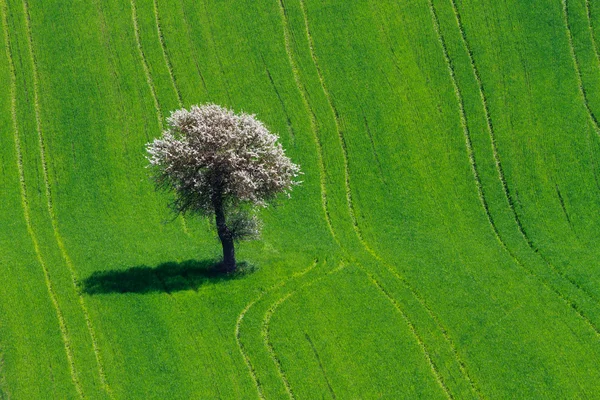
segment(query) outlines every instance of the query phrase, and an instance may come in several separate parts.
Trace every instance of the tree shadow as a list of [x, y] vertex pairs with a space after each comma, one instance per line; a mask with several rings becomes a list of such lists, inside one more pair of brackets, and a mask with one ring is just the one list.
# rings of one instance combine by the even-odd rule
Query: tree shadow
[[189, 260], [181, 262], [171, 262], [163, 263], [155, 267], [150, 267], [145, 265], [137, 266], [124, 270], [96, 271], [82, 282], [82, 292], [89, 295], [123, 293], [133, 293], [144, 294], [161, 292], [166, 293], [188, 290], [197, 291], [200, 286], [207, 283], [217, 283], [240, 278], [254, 271], [254, 267], [245, 262], [238, 263], [238, 269], [233, 273], [224, 272], [221, 264], [215, 260]]

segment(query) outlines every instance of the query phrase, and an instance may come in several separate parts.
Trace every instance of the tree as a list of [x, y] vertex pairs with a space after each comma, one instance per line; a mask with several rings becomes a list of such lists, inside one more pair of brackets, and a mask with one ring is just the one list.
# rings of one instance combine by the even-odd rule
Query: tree
[[282, 192], [288, 196], [293, 186], [299, 184], [295, 179], [300, 174], [299, 167], [287, 157], [276, 135], [271, 133], [255, 116], [244, 113], [237, 115], [232, 111], [213, 104], [206, 104], [172, 112], [168, 120], [168, 127], [160, 137], [147, 144], [149, 166], [157, 189], [169, 192], [173, 191], [175, 195], [171, 208], [178, 214], [191, 214], [215, 218], [216, 229], [223, 248], [223, 268], [228, 272], [236, 271], [234, 241], [257, 238], [260, 232], [260, 226], [256, 214], [256, 208], [266, 206]]

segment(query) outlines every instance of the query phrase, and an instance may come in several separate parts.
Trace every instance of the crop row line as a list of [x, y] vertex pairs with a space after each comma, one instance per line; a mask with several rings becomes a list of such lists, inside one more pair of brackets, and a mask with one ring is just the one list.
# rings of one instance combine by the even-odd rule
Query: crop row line
[[321, 359], [313, 342], [309, 335], [305, 331], [305, 337], [309, 344], [318, 363], [320, 369], [326, 382], [329, 391], [331, 396], [335, 400], [337, 397], [329, 380], [323, 366]]
[[[477, 85], [484, 113], [487, 128], [490, 139], [494, 161], [503, 192], [517, 226], [521, 234], [530, 247], [533, 247], [533, 243], [526, 233], [515, 207], [514, 202], [507, 183], [501, 161], [497, 146], [496, 137], [487, 100], [478, 68], [475, 63], [473, 53], [465, 33], [460, 15], [455, 0], [451, 0], [453, 10], [463, 45], [468, 55], [469, 60]], [[464, 107], [462, 112], [464, 115]]]
[[23, 4], [28, 40], [28, 47], [33, 70], [33, 79], [34, 111], [36, 122], [36, 128], [40, 153], [45, 191], [47, 202], [47, 209], [52, 227], [54, 236], [61, 254], [68, 268], [73, 288], [77, 296], [79, 305], [81, 309], [91, 341], [97, 364], [99, 376], [104, 390], [112, 397], [112, 392], [107, 381], [97, 340], [90, 316], [79, 288], [78, 278], [73, 264], [67, 252], [63, 241], [58, 229], [57, 219], [54, 210], [47, 162], [46, 157], [46, 151], [42, 128], [41, 115], [41, 109], [39, 101], [39, 80], [36, 60], [33, 45], [30, 16], [27, 0], [23, 0]]
[[588, 22], [588, 27], [590, 34], [590, 36], [593, 46], [594, 53], [596, 58], [599, 65], [600, 67], [600, 51], [598, 47], [598, 44], [595, 37], [595, 29], [592, 20], [592, 15], [590, 2], [589, 0], [585, 0], [586, 15]]
[[286, 123], [288, 130], [292, 143], [295, 142], [295, 134], [290, 116], [286, 106], [277, 87], [262, 53], [261, 54], [261, 58], [263, 62], [264, 68], [271, 85], [277, 97], [281, 107], [286, 117]]
[[432, 0], [429, 0], [429, 6], [435, 31], [439, 42], [441, 46], [455, 95], [458, 103], [460, 122], [463, 132], [467, 154], [477, 190], [478, 196], [490, 225], [496, 237], [503, 247], [507, 247], [500, 235], [497, 227], [490, 212], [488, 204], [484, 194], [483, 187], [479, 174], [472, 144], [471, 136], [467, 122], [464, 106], [464, 99], [457, 82], [454, 65], [451, 59], [444, 39], [441, 33], [438, 15], [433, 4]]
[[261, 335], [268, 352], [276, 367], [281, 380], [284, 385], [289, 397], [293, 400], [295, 397], [291, 387], [283, 369], [282, 364], [274, 349], [274, 347], [270, 340], [270, 322], [273, 315], [279, 306], [299, 291], [311, 286], [331, 275], [340, 271], [346, 267], [345, 263], [341, 262], [339, 266], [329, 271], [324, 276], [317, 277], [302, 285], [298, 288], [284, 295], [277, 300], [269, 307], [264, 315], [261, 330]]
[[[591, 42], [595, 57], [597, 61], [598, 66], [600, 67], [600, 52], [598, 48], [598, 44], [595, 37], [595, 30], [594, 25], [592, 21], [592, 15], [590, 2], [589, 0], [585, 0], [586, 16], [588, 24], [588, 28], [590, 35]], [[590, 148], [590, 155], [592, 159], [593, 169], [593, 174], [597, 189], [600, 189], [600, 184], [597, 173], [596, 168], [596, 162], [594, 156]], [[595, 119], [595, 115], [592, 113], [588, 103], [587, 102], [587, 92], [583, 93], [584, 97], [584, 102], [589, 115], [593, 117], [592, 121], [593, 123]], [[594, 130], [598, 135], [600, 132], [598, 129], [598, 124], [594, 124]], [[567, 24], [567, 29], [569, 29], [568, 22]], [[570, 32], [568, 32], [570, 38]], [[583, 88], [583, 85], [580, 86]]]
[[262, 390], [262, 386], [257, 376], [256, 371], [241, 340], [241, 336], [240, 331], [241, 324], [246, 314], [252, 306], [261, 299], [263, 295], [261, 294], [259, 297], [249, 302], [239, 315], [236, 322], [235, 329], [235, 334], [236, 342], [253, 381], [258, 394], [258, 397], [263, 400], [266, 399]]
[[[192, 38], [190, 24], [182, 1], [180, 1], [181, 8], [182, 14], [182, 20], [186, 30], [186, 34], [189, 43], [193, 43]], [[200, 78], [202, 86], [206, 92], [209, 92], [203, 75], [201, 71], [200, 66], [198, 62], [198, 58], [196, 50], [192, 45], [191, 50], [194, 53], [192, 57], [196, 68], [196, 72], [197, 72]]]
[[[150, 90], [152, 97], [157, 117], [160, 131], [164, 130], [164, 124], [163, 119], [164, 117], [156, 89], [141, 42], [140, 32], [137, 14], [137, 8], [135, 0], [130, 0], [132, 15], [132, 20], [136, 44], [148, 86]], [[153, 11], [160, 44], [162, 52], [170, 77], [174, 90], [178, 100], [179, 107], [183, 106], [182, 98], [174, 77], [171, 64], [167, 55], [159, 19], [158, 8], [156, 0], [153, 0]], [[180, 219], [182, 224], [183, 233], [189, 236], [187, 224], [183, 215]]]
[[247, 312], [266, 295], [275, 290], [283, 286], [291, 280], [300, 278], [309, 272], [317, 266], [319, 260], [315, 259], [313, 263], [307, 268], [291, 275], [289, 278], [282, 280], [268, 288], [259, 295], [253, 300], [249, 302], [239, 315], [237, 319], [234, 332], [237, 345], [248, 369], [257, 390], [258, 395], [260, 399], [265, 399], [261, 384], [256, 373], [256, 370], [252, 363], [248, 354], [241, 340], [241, 325]]
[[175, 74], [174, 76], [172, 65], [168, 56], [165, 43], [164, 38], [161, 27], [158, 7], [157, 0], [153, 0], [153, 8], [158, 36], [164, 60], [167, 67], [172, 85], [174, 90], [177, 97], [179, 107], [183, 107], [183, 103], [182, 96], [178, 87], [176, 83]]
[[[2, 3], [2, 26], [4, 31], [6, 52], [9, 63], [9, 67], [11, 76], [10, 88], [11, 98], [11, 114], [13, 126], [13, 130], [17, 160], [17, 167], [19, 175], [21, 201], [27, 230], [32, 242], [37, 259], [41, 266], [46, 287], [53, 307], [57, 317], [62, 340], [65, 350], [70, 372], [71, 378], [77, 392], [81, 398], [85, 397], [76, 371], [69, 333], [52, 284], [47, 266], [42, 256], [37, 237], [33, 229], [30, 213], [29, 203], [27, 197], [27, 188], [24, 173], [23, 158], [17, 116], [16, 72], [11, 47], [7, 18], [8, 9], [5, 0], [0, 0]], [[24, 0], [24, 6], [26, 9], [26, 4]]]
[[374, 277], [374, 276], [366, 271], [364, 271], [367, 275], [372, 284], [378, 288], [382, 294], [386, 297], [401, 316], [409, 327], [427, 361], [438, 384], [449, 399], [453, 399], [453, 397], [445, 383], [440, 373], [438, 368], [435, 364], [421, 337], [418, 333], [414, 325], [407, 316], [399, 304], [390, 294]]
[[[578, 88], [589, 117], [593, 124], [596, 133], [600, 136], [600, 126], [598, 120], [591, 109], [585, 87], [584, 86], [579, 61], [576, 54], [574, 46], [572, 32], [570, 26], [568, 13], [567, 0], [561, 0], [563, 16], [568, 40], [570, 53], [576, 74]], [[595, 40], [592, 33], [593, 46], [597, 57], [598, 57], [597, 51], [595, 45]], [[589, 6], [588, 1], [586, 1], [587, 15], [589, 19]], [[591, 20], [588, 19], [590, 28], [591, 26]]]
[[278, 357], [270, 340], [270, 331], [269, 326], [272, 316], [280, 305], [292, 296], [296, 292], [289, 292], [289, 293], [280, 298], [274, 303], [270, 307], [265, 314], [262, 325], [261, 334], [263, 336], [263, 340], [271, 358], [276, 366], [280, 379], [284, 385], [290, 399], [294, 399], [295, 397], [291, 387], [284, 371], [280, 360]]
[[[523, 264], [509, 248], [502, 238], [493, 220], [485, 199], [480, 179], [477, 171], [470, 139], [470, 136], [466, 136], [467, 149], [473, 173], [480, 199], [484, 208], [485, 213], [497, 239], [501, 245], [520, 268], [536, 279], [545, 287], [554, 293], [576, 312], [581, 319], [600, 336], [600, 332], [596, 327], [583, 313], [574, 302], [570, 300], [557, 289], [549, 285], [539, 276]], [[446, 46], [440, 31], [439, 22], [435, 9], [431, 0], [429, 3], [435, 29], [443, 51], [454, 89], [459, 105], [461, 124], [466, 135], [468, 134], [462, 96], [457, 84], [452, 61], [449, 56]], [[566, 278], [557, 271], [553, 267], [540, 253], [530, 246], [530, 248], [542, 258], [560, 277]], [[578, 288], [572, 281], [567, 279], [571, 283]], [[462, 25], [459, 26], [462, 32]], [[457, 11], [455, 8], [455, 16]], [[460, 25], [460, 18], [458, 22]]]
[[[491, 143], [495, 164], [504, 194], [515, 222], [521, 235], [529, 247], [534, 253], [538, 254], [545, 264], [555, 273], [567, 281], [590, 298], [594, 302], [598, 303], [598, 300], [585, 289], [558, 269], [543, 255], [527, 233], [517, 212], [504, 174], [502, 165], [497, 147], [495, 135], [487, 101], [481, 78], [477, 67], [474, 60], [473, 54], [462, 25], [460, 14], [456, 5], [456, 0], [451, 0], [451, 2], [463, 43], [469, 57], [470, 62], [479, 90]], [[577, 60], [574, 54], [571, 35], [567, 20], [565, 19], [568, 29], [573, 59], [580, 78], [579, 70]], [[566, 19], [566, 0], [563, 0], [564, 10]], [[584, 94], [585, 105], [588, 106], [587, 101]], [[589, 115], [595, 119], [590, 111]], [[579, 86], [583, 91], [583, 86]]]
[[141, 42], [137, 13], [137, 8], [135, 0], [130, 0], [132, 20], [136, 45], [142, 64], [147, 83], [149, 87], [157, 116], [159, 127], [162, 131], [164, 129], [163, 116], [153, 80], [149, 68], [148, 64]]
[[289, 22], [286, 9], [283, 0], [278, 0], [284, 33], [284, 40], [286, 51], [295, 82], [305, 108], [309, 115], [311, 130], [314, 142], [316, 146], [319, 169], [321, 199], [321, 203], [327, 226], [332, 236], [338, 245], [341, 245], [333, 229], [331, 218], [329, 211], [328, 204], [326, 184], [326, 173], [325, 169], [322, 145], [318, 133], [319, 129], [317, 123], [316, 116], [308, 101], [308, 96], [306, 88], [301, 82], [300, 73], [297, 65], [292, 54], [290, 39]]
[[314, 49], [314, 42], [311, 35], [308, 23], [308, 18], [304, 3], [304, 0], [299, 0], [303, 14], [306, 32], [309, 42], [309, 48], [313, 62], [317, 71], [321, 85], [335, 119], [335, 123], [344, 158], [346, 196], [348, 209], [352, 222], [354, 231], [358, 239], [369, 254], [384, 265], [402, 284], [406, 286], [424, 308], [437, 325], [449, 345], [451, 346], [453, 354], [457, 361], [460, 369], [467, 380], [475, 390], [479, 394], [466, 370], [465, 364], [460, 358], [456, 350], [445, 329], [440, 323], [438, 318], [434, 315], [432, 310], [430, 309], [407, 283], [405, 279], [401, 278], [398, 274], [371, 249], [364, 239], [356, 218], [353, 205], [350, 184], [349, 168], [347, 151], [345, 139], [340, 128], [339, 114], [333, 103], [330, 93], [325, 85], [324, 78], [320, 69]]
[[[376, 149], [374, 139], [364, 110], [360, 101], [357, 101], [361, 110], [361, 116], [362, 116], [366, 132], [368, 136], [372, 152], [374, 156], [382, 183], [387, 186], [387, 184], [383, 170], [383, 168], [380, 160], [379, 155]], [[358, 100], [358, 96], [357, 99]]]
[[308, 38], [309, 47], [311, 58], [315, 67], [323, 92], [327, 100], [329, 106], [334, 116], [334, 120], [340, 144], [342, 150], [344, 169], [345, 189], [349, 212], [355, 232], [362, 238], [361, 232], [359, 231], [354, 208], [350, 183], [349, 169], [348, 154], [346, 142], [341, 126], [339, 113], [333, 102], [331, 95], [325, 84], [324, 78], [314, 49], [314, 43], [312, 35], [309, 28], [308, 17], [305, 5], [305, 0], [299, 0], [303, 16], [307, 38]]

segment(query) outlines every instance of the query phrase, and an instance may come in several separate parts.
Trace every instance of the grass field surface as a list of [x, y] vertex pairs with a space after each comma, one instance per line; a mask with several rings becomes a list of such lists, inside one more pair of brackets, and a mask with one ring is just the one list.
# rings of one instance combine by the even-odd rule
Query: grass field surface
[[[288, 0], [257, 1], [123, 0], [52, 2], [38, 0], [0, 0], [0, 283], [0, 399], [331, 398], [427, 398], [600, 398], [600, 216], [600, 3], [596, 0], [559, 0], [538, 2], [475, 0], [346, 1]], [[166, 206], [169, 197], [155, 192], [146, 167], [144, 144], [159, 135], [171, 110], [207, 101], [254, 114], [279, 135], [288, 155], [303, 168], [303, 181], [289, 199], [261, 212], [265, 227], [262, 240], [239, 245], [238, 256], [253, 267], [236, 277], [213, 276], [206, 270], [221, 254], [211, 221], [173, 216]]]

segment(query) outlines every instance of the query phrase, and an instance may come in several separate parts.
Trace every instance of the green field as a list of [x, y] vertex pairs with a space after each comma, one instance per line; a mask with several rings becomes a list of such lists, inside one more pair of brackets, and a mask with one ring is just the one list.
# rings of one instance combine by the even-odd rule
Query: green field
[[[267, 0], [98, 0], [86, 1], [0, 0], [0, 399], [134, 399], [367, 398], [544, 399], [600, 398], [600, 61], [600, 0], [507, 1], [479, 0]], [[167, 208], [168, 196], [155, 192], [146, 167], [144, 144], [159, 135], [171, 110], [207, 101], [254, 114], [279, 135], [288, 155], [303, 168], [303, 182], [289, 199], [261, 212], [265, 227], [262, 240], [239, 245], [238, 258], [256, 267], [251, 272], [228, 278], [205, 273], [220, 254], [220, 245], [209, 220], [175, 218]]]

